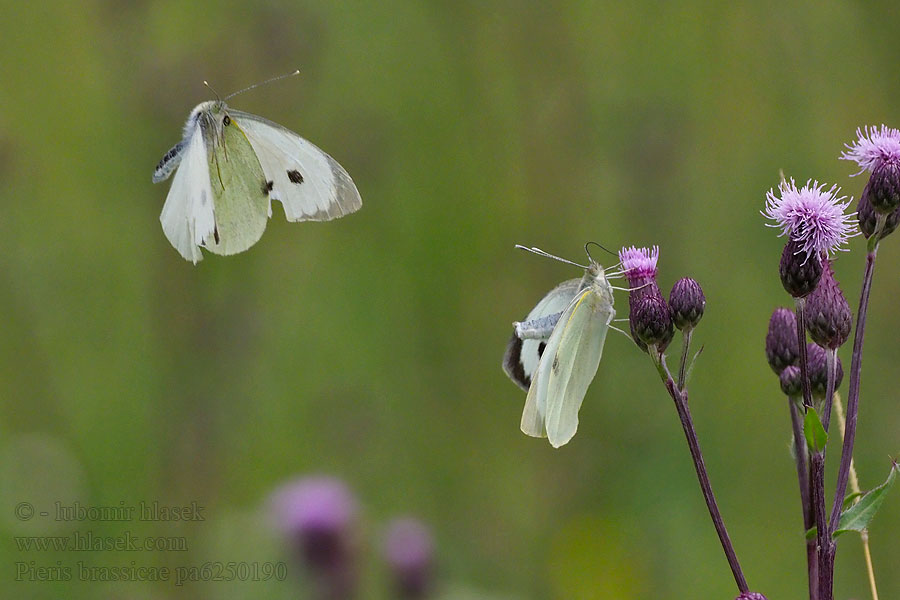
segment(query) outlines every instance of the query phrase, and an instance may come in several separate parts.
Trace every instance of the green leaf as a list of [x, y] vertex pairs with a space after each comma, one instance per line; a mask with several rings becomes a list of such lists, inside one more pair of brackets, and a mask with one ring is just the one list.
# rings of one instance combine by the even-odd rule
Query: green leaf
[[847, 494], [842, 504], [842, 511], [847, 509], [858, 499], [865, 495], [863, 492], [853, 492], [855, 493]]
[[840, 520], [837, 528], [833, 534], [833, 538], [848, 531], [855, 531], [860, 532], [866, 529], [883, 502], [886, 494], [896, 479], [897, 472], [900, 468], [897, 463], [893, 463], [891, 470], [885, 482], [881, 485], [869, 491], [855, 504], [841, 514]]
[[828, 438], [828, 434], [824, 429], [818, 415], [813, 407], [808, 407], [805, 415], [803, 428], [808, 447], [811, 452], [818, 452], [825, 448]]

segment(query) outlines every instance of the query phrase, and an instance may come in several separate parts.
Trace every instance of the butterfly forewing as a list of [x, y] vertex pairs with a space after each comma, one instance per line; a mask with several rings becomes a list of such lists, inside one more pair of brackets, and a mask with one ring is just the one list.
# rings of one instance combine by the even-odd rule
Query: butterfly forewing
[[347, 172], [330, 156], [313, 144], [291, 131], [259, 116], [232, 110], [229, 114], [243, 129], [258, 158], [270, 187], [270, 197], [282, 203], [288, 221], [323, 221], [335, 219], [358, 210], [362, 203], [358, 190]]
[[[578, 429], [578, 413], [587, 390], [597, 371], [610, 321], [614, 315], [613, 307], [593, 290], [586, 290], [572, 304], [563, 315], [554, 331], [561, 329], [561, 335], [553, 356], [546, 353], [542, 361], [541, 376], [546, 375], [545, 428], [548, 439], [553, 447], [560, 447], [569, 441]], [[548, 368], [543, 368], [545, 361]]]
[[196, 264], [202, 257], [199, 246], [207, 236], [214, 232], [215, 224], [213, 212], [214, 197], [209, 177], [207, 150], [201, 129], [197, 127], [189, 139], [185, 140], [187, 144], [175, 175], [160, 216], [160, 220], [166, 237], [182, 256]]

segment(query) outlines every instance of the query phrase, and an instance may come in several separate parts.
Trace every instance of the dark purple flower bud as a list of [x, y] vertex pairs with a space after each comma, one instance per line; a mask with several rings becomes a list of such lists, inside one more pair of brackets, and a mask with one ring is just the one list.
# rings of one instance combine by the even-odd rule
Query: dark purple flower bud
[[647, 294], [637, 301], [634, 306], [629, 318], [632, 326], [632, 331], [636, 334], [638, 339], [648, 346], [654, 345], [660, 351], [666, 347], [674, 335], [674, 329], [670, 310], [664, 298], [658, 293], [658, 289], [656, 294]]
[[796, 241], [789, 241], [783, 251], [779, 270], [782, 283], [786, 291], [794, 298], [802, 298], [810, 294], [815, 288], [819, 281], [822, 271], [821, 260], [817, 254], [809, 255], [803, 248], [801, 243]]
[[302, 478], [285, 484], [273, 494], [271, 506], [276, 527], [281, 531], [300, 560], [315, 578], [323, 597], [338, 599], [349, 597], [356, 584], [356, 557], [358, 508], [356, 500], [342, 481], [331, 477], [319, 476]]
[[792, 398], [800, 397], [802, 394], [802, 385], [801, 372], [799, 366], [790, 365], [783, 369], [779, 377], [780, 387], [785, 395]]
[[742, 592], [735, 600], [767, 600], [763, 594], [756, 592]]
[[765, 350], [768, 362], [774, 371], [779, 374], [788, 366], [796, 364], [799, 356], [799, 351], [796, 320], [794, 312], [784, 307], [775, 309], [770, 319], [765, 345]]
[[703, 315], [705, 307], [705, 298], [701, 286], [693, 278], [682, 278], [675, 283], [670, 293], [669, 303], [674, 324], [679, 330], [692, 329], [698, 324]]
[[806, 327], [813, 341], [826, 348], [835, 349], [844, 344], [849, 336], [852, 324], [852, 316], [850, 307], [836, 280], [829, 260], [825, 259], [823, 263], [823, 272], [819, 283], [815, 290], [808, 295], [805, 303], [804, 314]]
[[[829, 351], [815, 343], [807, 343], [808, 371], [810, 379], [810, 384], [813, 397], [819, 400], [825, 399], [827, 392], [827, 374], [826, 355]], [[843, 372], [841, 361], [837, 357], [836, 366], [836, 372], [834, 388], [836, 391], [842, 382]]]
[[427, 527], [418, 520], [410, 518], [401, 518], [393, 521], [388, 525], [383, 551], [384, 557], [393, 578], [397, 598], [409, 600], [418, 600], [426, 598], [433, 586], [433, 574], [434, 550], [432, 537]]
[[[877, 223], [878, 214], [876, 212], [869, 199], [869, 189], [868, 184], [864, 189], [857, 206], [857, 216], [859, 223], [859, 227], [866, 238], [871, 237], [874, 233]], [[882, 239], [894, 231], [900, 223], [900, 207], [889, 214], [886, 219], [880, 239]]]
[[866, 186], [869, 190], [869, 200], [877, 213], [884, 214], [890, 214], [900, 206], [900, 169], [895, 161], [885, 161], [875, 167]]

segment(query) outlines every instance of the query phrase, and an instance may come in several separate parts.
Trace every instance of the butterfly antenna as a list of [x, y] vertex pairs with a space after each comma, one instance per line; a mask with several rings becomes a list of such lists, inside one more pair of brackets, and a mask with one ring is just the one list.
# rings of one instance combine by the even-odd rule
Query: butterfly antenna
[[589, 267], [548, 253], [536, 247], [527, 247], [516, 244], [515, 248], [520, 249], [545, 257], [549, 258], [584, 269], [588, 269]]
[[270, 78], [270, 79], [252, 85], [231, 94], [225, 97], [224, 100], [227, 100], [239, 94], [249, 91], [258, 87], [272, 83], [299, 74], [301, 70], [297, 69], [293, 71], [293, 72]]
[[203, 83], [207, 88], [211, 90], [216, 97], [217, 102], [222, 102], [222, 101], [218, 93], [211, 86], [208, 82], [208, 81], [204, 80]]
[[591, 255], [589, 250], [589, 246], [594, 245], [613, 256], [618, 258], [618, 255], [614, 252], [611, 251], [602, 245], [594, 241], [588, 241], [584, 247], [586, 253], [592, 262], [596, 262]]

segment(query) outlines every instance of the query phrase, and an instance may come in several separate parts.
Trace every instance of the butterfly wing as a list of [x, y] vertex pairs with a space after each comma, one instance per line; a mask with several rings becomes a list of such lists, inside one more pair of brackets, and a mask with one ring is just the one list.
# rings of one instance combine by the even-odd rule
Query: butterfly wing
[[182, 157], [160, 216], [160, 220], [166, 237], [181, 255], [195, 264], [202, 259], [200, 248], [207, 236], [214, 232], [215, 224], [213, 209], [214, 196], [210, 181], [206, 144], [201, 129], [197, 127], [186, 142]]
[[213, 143], [213, 150], [208, 159], [209, 178], [215, 198], [215, 229], [204, 240], [204, 247], [215, 254], [230, 255], [244, 251], [256, 243], [265, 230], [269, 215], [269, 201], [265, 175], [255, 152], [241, 127], [232, 119], [230, 123], [223, 127], [221, 140]]
[[[548, 439], [552, 446], [557, 448], [567, 443], [576, 433], [578, 425], [578, 414], [587, 390], [597, 371], [609, 325], [615, 313], [611, 303], [589, 288], [579, 294], [562, 316], [554, 331], [539, 365], [539, 373], [542, 385], [539, 391], [543, 392], [544, 425]], [[558, 341], [553, 339], [559, 331]]]
[[[502, 364], [504, 371], [511, 380], [524, 390], [528, 392], [532, 377], [538, 365], [543, 348], [546, 344], [546, 340], [520, 339], [514, 331], [507, 345]], [[563, 311], [571, 302], [581, 285], [581, 279], [572, 279], [562, 283], [547, 293], [529, 313], [524, 320], [529, 321]]]
[[229, 115], [244, 131], [261, 165], [270, 189], [269, 196], [282, 203], [288, 221], [325, 221], [341, 217], [359, 209], [362, 203], [358, 190], [347, 172], [330, 156], [313, 144], [286, 128], [258, 116], [230, 109]]

